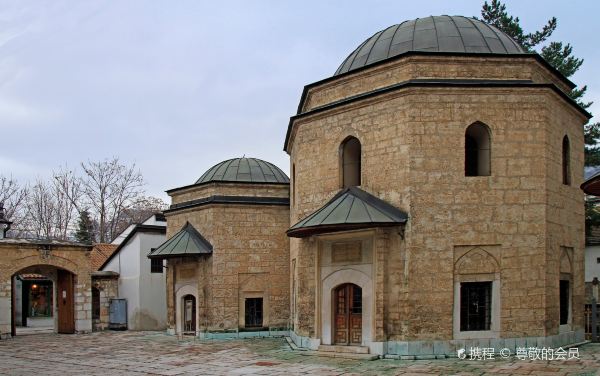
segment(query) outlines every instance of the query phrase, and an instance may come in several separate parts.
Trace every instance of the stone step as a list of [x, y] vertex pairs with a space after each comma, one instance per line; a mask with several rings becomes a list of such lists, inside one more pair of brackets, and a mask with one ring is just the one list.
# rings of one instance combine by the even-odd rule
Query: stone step
[[315, 356], [333, 358], [349, 359], [358, 360], [364, 360], [369, 361], [379, 359], [379, 356], [377, 355], [366, 353], [345, 353], [326, 351], [316, 351], [309, 350], [305, 351], [299, 351], [298, 354], [302, 355], [311, 356]]
[[355, 346], [333, 345], [320, 345], [318, 349], [319, 352], [332, 352], [337, 353], [358, 354], [369, 354], [369, 348], [365, 346]]

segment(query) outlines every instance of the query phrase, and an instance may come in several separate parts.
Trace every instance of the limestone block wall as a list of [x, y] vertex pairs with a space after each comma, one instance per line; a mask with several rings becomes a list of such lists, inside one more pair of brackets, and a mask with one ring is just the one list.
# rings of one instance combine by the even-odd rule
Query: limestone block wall
[[[285, 232], [289, 227], [289, 206], [266, 205], [211, 204], [167, 213], [167, 238], [177, 232], [188, 220], [213, 246], [213, 255], [194, 261], [190, 260], [184, 261], [169, 260], [167, 265], [175, 267], [168, 272], [169, 327], [175, 328], [176, 318], [175, 292], [183, 282], [178, 271], [184, 268], [195, 269], [193, 279], [203, 303], [199, 308], [199, 322], [202, 330], [214, 331], [235, 330], [244, 326], [244, 298], [262, 297], [264, 310], [263, 324], [272, 328], [287, 328], [289, 321], [289, 245]], [[217, 194], [222, 195], [257, 195], [264, 197], [289, 197], [288, 185], [249, 186], [244, 184], [228, 186], [223, 190], [204, 189], [196, 191], [197, 196], [190, 194], [186, 196], [186, 200], [193, 200], [205, 195]]]
[[263, 184], [257, 185], [213, 182], [210, 183], [181, 188], [171, 192], [172, 204], [176, 204], [213, 195], [237, 196], [268, 197], [283, 197], [287, 198], [289, 195], [287, 184]]
[[[545, 275], [546, 283], [546, 329], [549, 334], [559, 334], [559, 280], [569, 278], [571, 286], [571, 304], [572, 308], [569, 327], [562, 329], [583, 330], [585, 295], [584, 287], [585, 273], [585, 230], [584, 197], [579, 187], [583, 181], [584, 149], [583, 129], [581, 125], [581, 115], [561, 103], [553, 103], [547, 107], [548, 136], [546, 146], [547, 159], [545, 184], [548, 192], [546, 214], [546, 224], [548, 231], [546, 242], [546, 257], [548, 264]], [[570, 145], [570, 185], [564, 185], [562, 179], [562, 143], [564, 135], [568, 137]]]
[[91, 267], [89, 257], [91, 246], [73, 245], [51, 242], [44, 244], [27, 240], [11, 239], [0, 240], [0, 336], [5, 337], [11, 335], [11, 278], [16, 273], [24, 271], [41, 274], [55, 272], [57, 268], [66, 270], [74, 274], [74, 299], [75, 331], [80, 332], [88, 332], [92, 330], [91, 293]]
[[567, 93], [570, 89], [568, 84], [556, 76], [532, 57], [514, 58], [498, 56], [492, 57], [423, 56], [417, 55], [385, 63], [366, 70], [360, 70], [342, 78], [311, 86], [308, 90], [303, 108], [303, 112], [349, 97], [413, 79], [460, 79], [515, 80], [529, 80], [536, 83], [553, 83]]
[[[582, 125], [586, 120], [549, 89], [504, 88], [413, 88], [374, 97], [296, 120], [290, 150], [295, 192], [290, 214], [292, 224], [318, 209], [339, 190], [339, 145], [348, 136], [356, 136], [362, 144], [362, 179], [361, 188], [408, 212], [410, 217], [403, 240], [395, 234], [382, 236], [377, 259], [383, 266], [377, 270], [377, 288], [381, 295], [376, 295], [376, 340], [449, 340], [454, 338], [455, 283], [462, 278], [499, 278], [500, 305], [497, 336], [504, 338], [549, 336], [557, 333], [559, 256], [560, 247], [573, 247], [574, 304], [578, 302], [579, 277], [582, 273], [583, 211], [582, 194], [576, 190], [581, 180], [574, 177], [571, 187], [561, 187], [560, 131], [567, 129], [572, 142], [571, 171], [581, 171], [583, 154]], [[291, 239], [290, 244], [291, 263], [295, 265], [297, 290], [294, 325], [299, 336], [315, 337], [315, 248], [311, 239]], [[491, 176], [464, 177], [464, 145], [466, 128], [474, 122], [482, 122], [490, 128], [492, 143]], [[456, 263], [462, 256], [473, 257], [477, 248], [498, 268], [479, 275], [473, 272], [465, 277], [458, 276]], [[556, 80], [536, 64], [528, 64], [527, 74], [536, 79]], [[354, 90], [346, 77], [339, 82], [340, 96], [350, 95]], [[501, 63], [486, 77], [510, 78]], [[466, 64], [463, 70], [450, 70], [449, 78], [458, 72], [468, 72], [473, 65]], [[425, 65], [411, 68], [419, 72], [429, 68]], [[363, 74], [378, 75], [379, 68]], [[367, 90], [371, 84], [365, 84], [356, 90]], [[580, 316], [575, 307], [572, 317]]]
[[114, 298], [118, 298], [118, 277], [108, 278], [96, 277], [92, 277], [93, 286], [99, 290], [99, 309], [100, 315], [98, 319], [93, 319], [93, 330], [98, 331], [107, 330], [109, 325], [110, 300]]

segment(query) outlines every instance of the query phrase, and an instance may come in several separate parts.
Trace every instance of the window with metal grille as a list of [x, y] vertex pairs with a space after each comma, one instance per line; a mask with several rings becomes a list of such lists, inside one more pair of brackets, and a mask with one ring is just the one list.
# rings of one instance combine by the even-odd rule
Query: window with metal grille
[[569, 314], [569, 294], [570, 296], [569, 281], [567, 280], [560, 280], [559, 290], [560, 310], [560, 315], [559, 322], [560, 320], [560, 325], [564, 325], [568, 324]]
[[155, 258], [151, 259], [151, 273], [163, 273], [163, 260], [161, 259], [153, 259]]
[[245, 298], [245, 327], [263, 327], [263, 298]]
[[460, 331], [481, 331], [490, 330], [491, 325], [492, 297], [492, 282], [467, 282], [460, 285]]

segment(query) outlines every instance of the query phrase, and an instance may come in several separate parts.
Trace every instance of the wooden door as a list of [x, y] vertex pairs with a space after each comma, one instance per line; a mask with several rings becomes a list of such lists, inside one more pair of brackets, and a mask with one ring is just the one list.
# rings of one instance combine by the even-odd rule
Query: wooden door
[[334, 342], [338, 345], [360, 345], [362, 342], [362, 290], [359, 286], [352, 284], [344, 284], [334, 290]]
[[74, 287], [73, 274], [64, 270], [58, 269], [57, 272], [57, 302], [58, 310], [57, 308], [58, 320], [58, 333], [71, 334], [75, 332], [74, 317]]

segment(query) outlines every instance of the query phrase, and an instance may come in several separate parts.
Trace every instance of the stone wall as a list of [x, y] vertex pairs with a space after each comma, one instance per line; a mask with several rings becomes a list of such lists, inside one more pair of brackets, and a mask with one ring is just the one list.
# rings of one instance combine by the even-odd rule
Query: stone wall
[[[107, 330], [109, 327], [109, 323], [110, 303], [111, 299], [118, 298], [118, 275], [114, 276], [96, 276], [92, 275], [92, 286], [98, 290], [99, 294], [99, 318], [93, 320], [92, 324], [94, 331], [98, 331]], [[93, 301], [92, 303], [92, 310], [95, 309]]]
[[498, 80], [527, 80], [537, 83], [553, 83], [566, 93], [570, 90], [566, 82], [560, 79], [532, 57], [510, 58], [499, 56], [482, 58], [478, 57], [434, 56], [411, 56], [406, 58], [394, 60], [365, 70], [359, 70], [341, 78], [317, 85], [309, 88], [303, 108], [303, 113], [333, 102], [359, 94], [413, 79], [455, 79], [470, 80], [475, 79]]
[[91, 274], [90, 255], [91, 246], [68, 244], [57, 242], [36, 242], [28, 240], [12, 239], [3, 239], [0, 243], [0, 337], [9, 336], [11, 332], [11, 279], [14, 274], [25, 271], [31, 273], [40, 273], [49, 269], [54, 273], [58, 267], [74, 274], [74, 300], [75, 328], [76, 332], [88, 332], [92, 331], [91, 292]]
[[[584, 116], [553, 91], [545, 88], [409, 88], [375, 96], [296, 119], [290, 145], [294, 200], [290, 213], [292, 224], [315, 211], [340, 190], [339, 145], [348, 136], [358, 137], [362, 146], [362, 189], [407, 212], [409, 220], [403, 237], [393, 231], [376, 234], [375, 274], [375, 341], [453, 340], [457, 334], [454, 327], [455, 283], [461, 279], [455, 264], [461, 257], [487, 254], [498, 269], [492, 272], [467, 274], [468, 280], [499, 279], [500, 306], [498, 331], [489, 335], [503, 338], [548, 337], [558, 335], [558, 282], [562, 275], [559, 265], [562, 250], [567, 248], [573, 279], [573, 303], [571, 332], [581, 330], [581, 308], [583, 288], [583, 197], [578, 187], [582, 181]], [[564, 85], [536, 62], [518, 59], [458, 59], [453, 63], [431, 65], [417, 57], [390, 64], [390, 71], [381, 66], [310, 89], [315, 93], [334, 89], [340, 92], [323, 95], [322, 103], [404, 80], [395, 76], [396, 66], [412, 77], [511, 79], [529, 78]], [[294, 325], [297, 336], [320, 338], [315, 318], [316, 241], [310, 239], [290, 239], [291, 261], [296, 264], [297, 292]], [[464, 171], [465, 129], [475, 122], [483, 122], [491, 131], [491, 176], [466, 177]], [[565, 133], [570, 137], [572, 184], [563, 187], [561, 175], [561, 142]], [[319, 105], [312, 98], [306, 109]]]
[[[244, 325], [243, 305], [245, 297], [262, 297], [264, 308], [264, 325], [273, 328], [287, 328], [289, 320], [289, 253], [288, 242], [285, 232], [289, 227], [289, 206], [265, 205], [213, 204], [181, 210], [167, 212], [167, 237], [171, 237], [188, 221], [214, 246], [212, 255], [195, 259], [168, 260], [168, 271], [167, 283], [169, 327], [172, 331], [177, 331], [177, 290], [192, 285], [197, 294], [197, 315], [200, 331], [214, 331], [237, 330]], [[173, 202], [186, 201], [216, 194], [280, 197], [289, 197], [288, 185], [226, 185], [226, 190], [201, 189], [195, 191], [196, 195], [184, 191], [185, 200], [174, 194]]]

